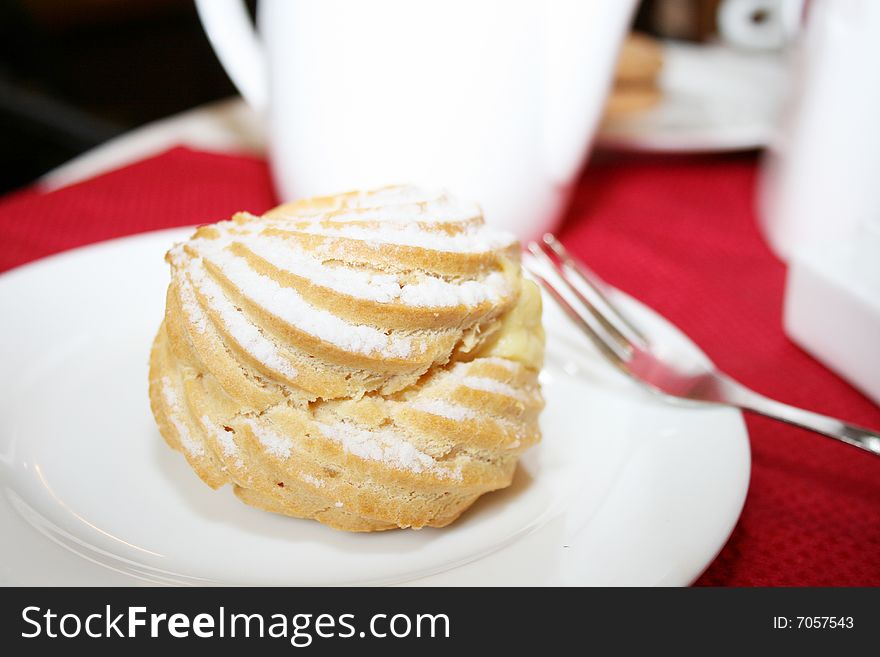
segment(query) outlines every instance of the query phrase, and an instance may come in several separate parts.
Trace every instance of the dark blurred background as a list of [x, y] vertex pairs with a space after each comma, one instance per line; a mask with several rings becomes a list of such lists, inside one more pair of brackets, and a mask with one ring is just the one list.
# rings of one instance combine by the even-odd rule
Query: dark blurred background
[[150, 121], [235, 93], [201, 29], [192, 0], [0, 0], [0, 141], [3, 145], [0, 166], [0, 194], [26, 184], [54, 167], [116, 135]]
[[[143, 124], [235, 93], [201, 28], [192, 0], [0, 0], [0, 142], [3, 146], [0, 164], [0, 195], [27, 184], [57, 166], [111, 138]], [[643, 0], [636, 22], [637, 29], [656, 35], [694, 40], [708, 39], [714, 30], [714, 13], [719, 0]], [[256, 0], [248, 2], [252, 14]]]

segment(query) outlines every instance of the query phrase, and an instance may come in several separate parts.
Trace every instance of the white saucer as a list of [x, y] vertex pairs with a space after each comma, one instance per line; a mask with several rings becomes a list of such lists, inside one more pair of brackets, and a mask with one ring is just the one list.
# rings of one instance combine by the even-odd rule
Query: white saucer
[[606, 120], [600, 128], [597, 137], [598, 144], [605, 148], [634, 151], [687, 153], [748, 150], [765, 147], [774, 137], [785, 97], [788, 79], [784, 52], [743, 51], [721, 44], [693, 44], [666, 40], [663, 44], [663, 68], [658, 82], [663, 97], [658, 105], [642, 112], [634, 112]]
[[[0, 581], [7, 584], [51, 584], [216, 583], [264, 585], [396, 583], [494, 585], [685, 585], [697, 577], [725, 542], [741, 511], [749, 479], [749, 450], [745, 427], [739, 412], [722, 408], [685, 409], [667, 404], [635, 388], [600, 360], [551, 303], [547, 302], [548, 356], [543, 382], [548, 405], [543, 417], [544, 441], [525, 456], [512, 488], [486, 496], [449, 529], [359, 534], [342, 533], [311, 522], [273, 515], [240, 504], [228, 489], [213, 492], [192, 473], [180, 455], [167, 448], [155, 428], [147, 402], [147, 360], [150, 343], [161, 317], [168, 272], [161, 256], [186, 231], [174, 230], [115, 240], [46, 259], [0, 277], [0, 307], [3, 311], [0, 369]], [[674, 332], [659, 317], [631, 301], [631, 313], [652, 330]]]

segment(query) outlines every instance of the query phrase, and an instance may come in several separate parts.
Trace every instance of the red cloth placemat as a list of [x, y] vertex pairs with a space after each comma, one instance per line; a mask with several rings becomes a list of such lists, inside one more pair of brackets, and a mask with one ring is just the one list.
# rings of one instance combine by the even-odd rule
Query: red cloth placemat
[[[757, 231], [752, 205], [756, 165], [754, 157], [610, 161], [588, 168], [576, 190], [573, 205], [560, 234], [567, 245], [609, 281], [653, 307], [687, 332], [722, 368], [759, 391], [782, 400], [871, 426], [880, 426], [880, 412], [876, 406], [789, 342], [779, 328], [785, 268], [768, 252]], [[727, 546], [697, 582], [706, 585], [880, 585], [880, 470], [877, 458], [817, 436], [761, 418], [748, 418], [753, 452], [752, 480], [743, 515]], [[0, 199], [0, 271], [61, 250], [112, 237], [179, 225], [217, 221], [242, 208], [259, 214], [275, 203], [266, 164], [260, 159], [202, 153], [180, 148], [80, 184], [49, 193], [29, 189]]]

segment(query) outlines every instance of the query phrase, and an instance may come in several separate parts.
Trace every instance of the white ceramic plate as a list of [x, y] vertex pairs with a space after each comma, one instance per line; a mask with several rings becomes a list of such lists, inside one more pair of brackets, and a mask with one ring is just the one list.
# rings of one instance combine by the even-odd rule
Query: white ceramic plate
[[744, 51], [720, 44], [700, 45], [671, 41], [663, 43], [663, 67], [658, 83], [663, 95], [659, 105], [645, 111], [626, 114], [604, 122], [597, 137], [600, 146], [616, 149], [657, 152], [703, 152], [749, 150], [766, 146], [774, 136], [787, 86], [787, 69], [783, 53], [777, 52]]
[[[685, 409], [669, 405], [631, 385], [600, 360], [554, 307], [547, 303], [548, 355], [543, 381], [548, 406], [543, 417], [544, 441], [525, 456], [511, 489], [485, 496], [451, 528], [362, 534], [341, 533], [312, 522], [272, 515], [240, 504], [228, 489], [213, 492], [192, 473], [181, 456], [165, 446], [154, 425], [147, 402], [147, 361], [150, 342], [161, 317], [168, 274], [162, 253], [186, 232], [177, 229], [112, 241], [46, 259], [0, 277], [0, 364], [0, 580], [9, 584], [130, 584], [135, 583], [328, 584], [412, 583], [416, 584], [685, 585], [698, 576], [724, 543], [741, 511], [749, 478], [749, 448], [744, 424], [738, 412], [720, 408]], [[658, 316], [630, 301], [630, 311], [653, 330], [677, 336]]]

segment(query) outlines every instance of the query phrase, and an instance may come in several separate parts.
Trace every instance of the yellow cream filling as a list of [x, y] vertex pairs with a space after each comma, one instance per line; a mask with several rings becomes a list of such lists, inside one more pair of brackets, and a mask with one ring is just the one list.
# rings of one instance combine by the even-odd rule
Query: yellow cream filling
[[494, 356], [516, 361], [532, 369], [540, 369], [543, 363], [545, 335], [541, 320], [542, 312], [542, 303], [540, 291], [537, 285], [532, 281], [521, 279], [521, 291], [517, 303], [504, 319], [500, 329], [489, 343], [483, 347], [478, 355], [482, 357]]

